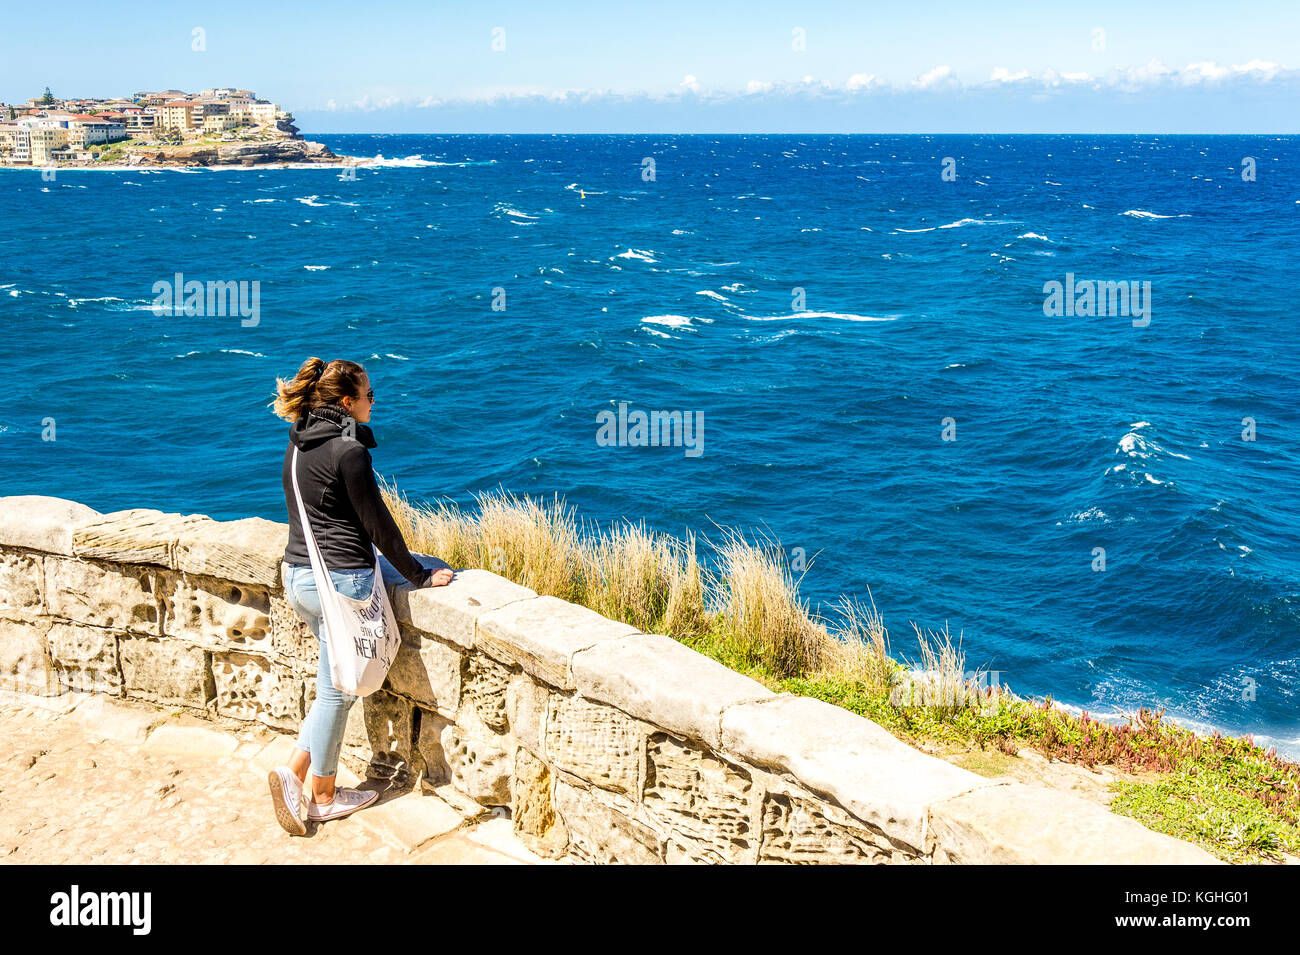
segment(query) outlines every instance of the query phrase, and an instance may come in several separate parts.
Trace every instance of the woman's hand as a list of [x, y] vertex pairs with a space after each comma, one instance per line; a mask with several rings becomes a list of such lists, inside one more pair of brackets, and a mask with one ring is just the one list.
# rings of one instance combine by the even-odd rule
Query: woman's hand
[[453, 572], [450, 568], [442, 568], [433, 572], [429, 579], [428, 586], [433, 587], [447, 585], [452, 580]]

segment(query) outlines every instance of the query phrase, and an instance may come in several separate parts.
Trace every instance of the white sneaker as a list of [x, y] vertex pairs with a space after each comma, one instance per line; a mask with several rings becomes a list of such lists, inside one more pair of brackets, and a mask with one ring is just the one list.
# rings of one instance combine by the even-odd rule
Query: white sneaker
[[306, 827], [301, 814], [302, 783], [287, 766], [279, 766], [270, 771], [268, 779], [271, 796], [277, 821], [290, 835], [306, 835]]
[[321, 822], [342, 817], [371, 804], [378, 798], [379, 793], [374, 790], [365, 791], [347, 787], [336, 787], [333, 802], [319, 805], [313, 800], [308, 801], [307, 818], [313, 821]]

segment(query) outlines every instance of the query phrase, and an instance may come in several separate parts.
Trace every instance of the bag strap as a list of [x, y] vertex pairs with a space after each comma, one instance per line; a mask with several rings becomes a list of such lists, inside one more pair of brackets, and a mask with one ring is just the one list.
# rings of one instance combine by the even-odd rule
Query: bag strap
[[307, 545], [314, 573], [318, 582], [316, 587], [331, 586], [327, 567], [314, 537], [305, 506], [302, 499], [297, 476], [297, 463], [299, 455], [299, 449], [295, 445], [290, 469], [292, 481], [299, 512], [301, 526]]

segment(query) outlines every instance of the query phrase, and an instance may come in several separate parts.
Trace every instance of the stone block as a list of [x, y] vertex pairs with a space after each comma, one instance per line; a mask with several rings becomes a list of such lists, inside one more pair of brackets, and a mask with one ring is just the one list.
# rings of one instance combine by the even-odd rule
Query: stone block
[[367, 809], [357, 813], [355, 817], [359, 824], [393, 846], [409, 853], [439, 836], [458, 829], [464, 821], [458, 813], [435, 795], [422, 793], [418, 790], [397, 795], [383, 795]]
[[793, 777], [815, 794], [835, 802], [861, 821], [921, 853], [924, 848], [928, 807], [941, 800], [998, 783], [911, 748], [876, 724], [839, 707], [810, 698], [781, 695], [765, 701], [741, 704], [725, 710], [722, 720], [722, 750], [742, 760]]
[[152, 637], [134, 637], [122, 636], [118, 643], [119, 661], [127, 695], [161, 704], [205, 708], [216, 698], [215, 687], [205, 651], [176, 642]]
[[636, 627], [609, 619], [587, 608], [550, 596], [542, 596], [515, 602], [479, 616], [475, 633], [475, 647], [508, 664], [516, 665], [540, 680], [560, 689], [573, 689], [575, 685], [570, 663], [575, 654], [599, 643], [638, 633]]
[[271, 588], [279, 584], [280, 568], [288, 538], [289, 525], [254, 517], [231, 521], [204, 520], [185, 523], [177, 527], [172, 567], [185, 573]]
[[73, 532], [80, 525], [101, 516], [96, 510], [78, 502], [54, 497], [32, 495], [0, 497], [0, 546], [12, 546], [71, 557], [73, 551]]
[[29, 622], [0, 619], [0, 689], [8, 692], [46, 696], [59, 695], [63, 689], [53, 668], [47, 644], [47, 635], [53, 623], [49, 618], [38, 618]]
[[482, 653], [471, 653], [467, 665], [462, 704], [472, 706], [483, 723], [495, 732], [504, 734], [508, 727], [506, 700], [506, 691], [511, 678], [511, 670]]
[[468, 569], [455, 571], [452, 581], [445, 586], [415, 589], [408, 586], [389, 588], [395, 614], [400, 622], [405, 622], [422, 631], [435, 635], [466, 649], [473, 647], [476, 619], [481, 615], [517, 601], [537, 597], [535, 591], [487, 571]]
[[1015, 782], [974, 791], [937, 802], [931, 807], [928, 850], [935, 864], [1098, 864], [1115, 865], [1186, 864], [1203, 865], [1220, 864], [1220, 860], [1192, 844], [1147, 829], [1134, 819], [1118, 816], [1099, 805], [1064, 792]]
[[302, 683], [289, 668], [262, 656], [232, 651], [218, 651], [211, 654], [211, 670], [215, 685], [217, 713], [222, 716], [242, 720], [255, 720], [275, 728], [292, 731], [299, 728], [303, 718]]
[[753, 816], [753, 780], [744, 769], [719, 758], [703, 746], [665, 734], [654, 734], [648, 740], [646, 777], [642, 796], [644, 809], [660, 830], [669, 833], [667, 861], [678, 862], [742, 864], [755, 861], [759, 839]]
[[159, 634], [159, 609], [153, 572], [147, 568], [90, 562], [71, 558], [49, 557], [44, 560], [44, 590], [49, 613], [78, 623], [151, 635]]
[[101, 515], [79, 523], [72, 533], [72, 549], [75, 556], [124, 563], [140, 563], [175, 568], [174, 555], [179, 537], [196, 525], [215, 522], [203, 515], [182, 515], [150, 509], [129, 509]]
[[425, 708], [437, 711], [449, 718], [454, 717], [460, 702], [462, 674], [466, 655], [456, 647], [400, 624], [403, 638], [384, 685], [384, 689], [405, 697]]
[[569, 852], [579, 860], [594, 864], [663, 864], [665, 856], [665, 846], [660, 836], [650, 828], [636, 821], [627, 813], [606, 802], [597, 790], [578, 787], [562, 778], [556, 778], [553, 783], [554, 805], [569, 838]]
[[240, 741], [233, 735], [205, 720], [185, 717], [172, 717], [151, 730], [141, 746], [144, 751], [180, 752], [192, 757], [205, 757], [217, 759], [234, 754], [240, 745]]
[[441, 742], [444, 758], [449, 769], [452, 784], [461, 792], [483, 805], [496, 806], [509, 806], [511, 799], [511, 778], [513, 770], [513, 754], [505, 748], [508, 743], [506, 738], [494, 733], [474, 717], [473, 710], [462, 710], [461, 723], [450, 724], [441, 731]]
[[612, 707], [593, 703], [577, 696], [567, 697], [555, 694], [551, 698], [545, 729], [544, 755], [550, 763], [600, 787], [633, 795], [639, 793], [645, 755], [646, 728]]
[[399, 788], [411, 784], [418, 769], [414, 747], [414, 705], [409, 701], [381, 689], [359, 699], [351, 706], [344, 732], [343, 749], [348, 757], [347, 763], [354, 772], [369, 778], [384, 778]]
[[870, 829], [838, 808], [813, 798], [786, 793], [769, 792], [764, 795], [761, 810], [761, 844], [758, 860], [759, 864], [884, 864], [925, 862], [918, 854], [892, 842], [883, 834]]
[[190, 577], [183, 573], [158, 573], [160, 599], [164, 609], [163, 634], [214, 651], [237, 651], [270, 657], [274, 652], [270, 614], [270, 597], [266, 588], [207, 578]]
[[431, 791], [450, 782], [451, 778], [450, 768], [442, 746], [442, 733], [452, 722], [435, 711], [417, 707], [418, 725], [416, 732], [415, 755], [418, 762], [422, 789]]
[[0, 551], [0, 614], [14, 619], [29, 619], [42, 613], [43, 568], [41, 558], [10, 551]]
[[542, 744], [551, 692], [547, 686], [536, 681], [525, 673], [514, 672], [506, 691], [507, 720], [512, 740], [527, 748], [536, 756], [542, 756]]
[[118, 664], [116, 634], [112, 631], [100, 628], [60, 622], [51, 624], [47, 637], [52, 667], [62, 685], [79, 690], [116, 696], [121, 694], [122, 682]]
[[563, 821], [556, 815], [552, 793], [552, 776], [546, 763], [521, 747], [515, 750], [511, 811], [513, 833], [532, 851], [547, 858], [560, 858], [567, 853], [568, 838]]
[[320, 651], [318, 638], [313, 634], [306, 621], [298, 615], [280, 591], [271, 591], [268, 597], [271, 640], [271, 653], [283, 662], [290, 665], [301, 674], [314, 674], [318, 672]]
[[772, 697], [773, 693], [761, 684], [726, 667], [667, 636], [638, 634], [601, 643], [575, 654], [571, 663], [578, 692], [588, 699], [613, 705], [626, 713], [679, 735], [702, 741], [716, 749], [720, 744], [720, 722], [723, 709], [738, 703]]

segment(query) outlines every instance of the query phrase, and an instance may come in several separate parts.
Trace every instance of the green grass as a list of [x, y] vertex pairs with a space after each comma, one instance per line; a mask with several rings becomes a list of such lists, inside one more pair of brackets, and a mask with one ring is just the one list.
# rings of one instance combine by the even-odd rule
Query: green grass
[[627, 522], [606, 530], [580, 522], [571, 507], [500, 492], [479, 495], [476, 513], [449, 504], [415, 505], [386, 483], [383, 494], [411, 549], [439, 556], [454, 566], [490, 570], [539, 592], [581, 604], [650, 633], [663, 633], [773, 690], [816, 698], [866, 717], [913, 745], [973, 748], [1010, 757], [1026, 746], [1049, 758], [1089, 766], [1108, 766], [1135, 779], [1112, 783], [1111, 811], [1135, 818], [1151, 829], [1191, 842], [1228, 862], [1271, 862], [1300, 851], [1300, 767], [1245, 739], [1199, 735], [1163, 720], [1163, 711], [1139, 710], [1117, 725], [1071, 714], [1051, 702], [1023, 699], [1004, 685], [985, 686], [982, 673], [966, 671], [963, 653], [946, 632], [927, 632], [912, 624], [918, 650], [913, 659], [896, 657], [877, 608], [842, 597], [831, 620], [812, 613], [798, 594], [798, 584], [778, 544], [765, 538], [753, 543], [725, 528], [707, 566], [698, 558], [695, 538], [679, 540]]

